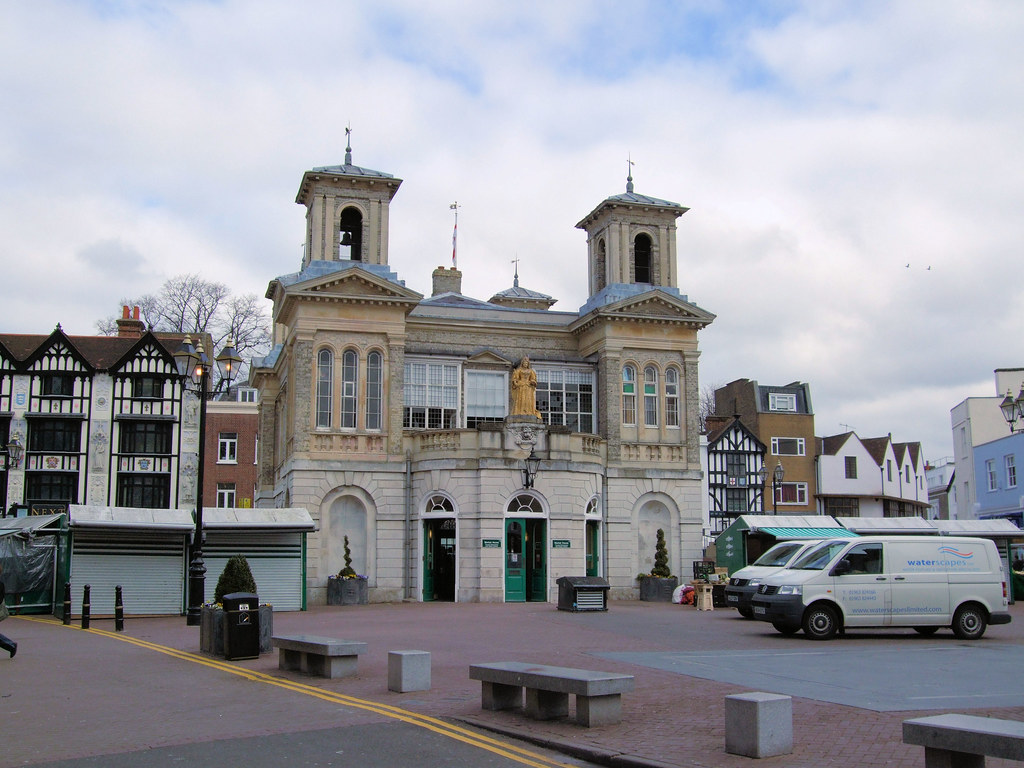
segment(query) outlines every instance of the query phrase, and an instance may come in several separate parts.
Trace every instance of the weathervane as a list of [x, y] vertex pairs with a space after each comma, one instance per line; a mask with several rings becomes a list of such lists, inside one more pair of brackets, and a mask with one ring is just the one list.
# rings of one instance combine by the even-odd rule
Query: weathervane
[[457, 201], [450, 204], [450, 210], [453, 210], [455, 219], [454, 223], [452, 245], [453, 245], [452, 260], [452, 264], [453, 268], [457, 268], [457, 225], [458, 209], [460, 206]]
[[351, 136], [352, 131], [350, 123], [345, 128], [346, 140], [346, 144], [345, 165], [347, 166], [352, 164]]
[[631, 173], [632, 167], [636, 164], [631, 159], [631, 154], [627, 154], [627, 182], [626, 189], [627, 193], [632, 193], [634, 188], [633, 185], [633, 179]]

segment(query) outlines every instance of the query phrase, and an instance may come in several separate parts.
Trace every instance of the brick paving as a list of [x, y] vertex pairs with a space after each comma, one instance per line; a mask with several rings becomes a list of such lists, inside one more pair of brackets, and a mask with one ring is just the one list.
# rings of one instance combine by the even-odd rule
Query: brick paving
[[[751, 766], [752, 760], [724, 752], [724, 697], [753, 688], [690, 677], [597, 657], [596, 653], [784, 649], [800, 652], [826, 647], [906, 647], [908, 665], [922, 643], [958, 643], [947, 630], [928, 640], [906, 633], [852, 633], [847, 639], [823, 645], [777, 635], [767, 624], [740, 620], [733, 611], [698, 612], [690, 606], [614, 601], [607, 613], [567, 613], [550, 604], [386, 604], [318, 608], [274, 615], [274, 632], [315, 634], [367, 642], [357, 677], [329, 680], [278, 671], [276, 653], [235, 664], [279, 677], [297, 677], [318, 687], [439, 717], [449, 718], [550, 746], [604, 764], [626, 766]], [[338, 720], [338, 706], [281, 690], [240, 697], [236, 687], [218, 684], [226, 673], [92, 633], [82, 633], [51, 623], [13, 618], [3, 630], [22, 644], [15, 660], [0, 659], [0, 722], [5, 733], [18, 735], [0, 751], [0, 768], [68, 757], [127, 750], [156, 745], [329, 727]], [[516, 660], [629, 673], [636, 676], [636, 692], [624, 695], [622, 724], [588, 729], [567, 721], [532, 722], [518, 713], [480, 710], [480, 685], [467, 677], [469, 663]], [[902, 720], [948, 710], [879, 712], [794, 697], [794, 754], [756, 761], [762, 767], [892, 766], [921, 768], [924, 749], [902, 744]], [[432, 685], [429, 691], [400, 694], [387, 691], [387, 651], [424, 650], [431, 652]], [[128, 618], [124, 635], [198, 654], [198, 627], [187, 627], [183, 617]], [[1024, 608], [1014, 605], [1012, 625], [991, 628], [981, 643], [1024, 645]], [[1024, 706], [962, 710], [976, 714], [1024, 721]], [[114, 622], [93, 620], [93, 627], [112, 631]], [[956, 669], [936, 670], [956, 685]], [[997, 768], [1011, 763], [990, 758], [987, 765]]]

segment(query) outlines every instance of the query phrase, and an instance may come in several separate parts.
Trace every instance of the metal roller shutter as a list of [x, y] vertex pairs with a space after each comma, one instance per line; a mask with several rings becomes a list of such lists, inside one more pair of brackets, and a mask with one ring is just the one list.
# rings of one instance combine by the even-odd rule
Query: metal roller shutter
[[121, 584], [125, 615], [181, 615], [184, 608], [184, 583], [187, 571], [185, 537], [179, 533], [115, 533], [107, 531], [101, 534], [76, 532], [72, 543], [72, 613], [80, 616], [85, 583], [90, 585], [91, 615], [114, 615], [115, 587]]
[[275, 611], [302, 610], [303, 579], [302, 540], [303, 534], [299, 532], [227, 532], [207, 530], [204, 551], [204, 560], [207, 568], [206, 589], [206, 600], [213, 600], [217, 582], [229, 558], [239, 553], [246, 557], [257, 585], [257, 591], [261, 603], [270, 603]]

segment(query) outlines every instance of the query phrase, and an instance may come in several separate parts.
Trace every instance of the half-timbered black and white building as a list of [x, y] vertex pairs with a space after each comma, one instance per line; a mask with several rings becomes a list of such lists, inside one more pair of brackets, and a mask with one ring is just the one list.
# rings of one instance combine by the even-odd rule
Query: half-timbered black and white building
[[710, 534], [715, 537], [723, 531], [741, 515], [764, 512], [764, 489], [759, 473], [765, 464], [766, 446], [742, 422], [739, 417], [722, 417], [710, 416], [707, 422], [707, 456]]

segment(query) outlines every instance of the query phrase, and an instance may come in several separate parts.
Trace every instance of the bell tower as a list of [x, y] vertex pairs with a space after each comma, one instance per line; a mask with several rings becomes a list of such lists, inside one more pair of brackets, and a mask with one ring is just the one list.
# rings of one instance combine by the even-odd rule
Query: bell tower
[[352, 165], [351, 128], [346, 128], [347, 143], [344, 164], [315, 168], [304, 173], [295, 202], [306, 207], [306, 234], [302, 265], [303, 270], [313, 261], [353, 261], [379, 265], [388, 265], [389, 206], [402, 181], [386, 173]]
[[589, 294], [592, 298], [608, 286], [617, 284], [646, 285], [653, 287], [678, 288], [675, 220], [689, 209], [676, 203], [635, 193], [631, 171], [627, 177], [626, 192], [606, 199], [575, 226], [588, 234], [588, 257]]

